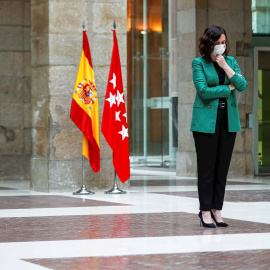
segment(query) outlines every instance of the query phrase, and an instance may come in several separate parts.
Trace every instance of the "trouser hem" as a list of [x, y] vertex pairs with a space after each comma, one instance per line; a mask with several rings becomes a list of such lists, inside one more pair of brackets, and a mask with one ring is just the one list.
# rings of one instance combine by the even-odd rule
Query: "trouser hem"
[[222, 207], [212, 207], [214, 208], [210, 208], [213, 209], [221, 211], [222, 209]]

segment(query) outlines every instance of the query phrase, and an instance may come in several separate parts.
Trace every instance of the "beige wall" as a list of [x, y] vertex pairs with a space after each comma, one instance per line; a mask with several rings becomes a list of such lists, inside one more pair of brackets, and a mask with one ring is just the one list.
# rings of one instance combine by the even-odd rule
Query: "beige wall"
[[[82, 178], [81, 141], [82, 136], [69, 117], [71, 98], [81, 53], [82, 39], [82, 19], [85, 19], [91, 50], [99, 99], [100, 117], [101, 121], [113, 42], [111, 29], [113, 20], [116, 20], [125, 92], [126, 90], [127, 64], [126, 32], [127, 0], [40, 0], [24, 1], [0, 1], [0, 89], [1, 93], [0, 120], [0, 179], [31, 179], [31, 187], [36, 190], [74, 190], [80, 187]], [[221, 24], [227, 31], [231, 47], [231, 55], [236, 58], [249, 83], [246, 93], [238, 93], [238, 98], [242, 130], [238, 133], [230, 169], [229, 176], [243, 176], [253, 174], [252, 149], [252, 131], [248, 127], [248, 116], [252, 111], [253, 65], [252, 60], [248, 55], [248, 47], [252, 37], [251, 16], [251, 0], [228, 1], [214, 0], [172, 0], [172, 74], [172, 91], [178, 92], [179, 102], [179, 130], [177, 160], [177, 175], [196, 175], [196, 156], [192, 134], [189, 130], [193, 103], [196, 92], [192, 82], [191, 65], [192, 59], [198, 56], [197, 43], [199, 36], [206, 27], [212, 24]], [[91, 172], [90, 166], [86, 163], [86, 183], [89, 188], [110, 188], [113, 180], [112, 153], [101, 133], [101, 171], [97, 175]]]
[[[81, 185], [82, 177], [82, 158], [81, 154], [82, 134], [69, 118], [72, 94], [81, 53], [82, 41], [82, 20], [85, 19], [92, 57], [99, 100], [100, 125], [102, 117], [103, 107], [113, 43], [112, 28], [113, 20], [116, 20], [124, 84], [126, 90], [126, 1], [121, 0], [117, 1], [87, 1], [83, 0], [73, 1], [44, 1], [31, 1], [32, 29], [31, 35], [32, 57], [32, 99], [33, 135], [33, 155], [31, 161], [31, 184], [33, 189], [40, 190], [76, 189]], [[89, 189], [112, 187], [113, 179], [112, 152], [101, 133], [101, 169], [98, 174], [94, 174], [86, 162], [86, 182]]]
[[18, 0], [20, 1], [0, 1], [0, 95], [0, 180], [22, 180], [30, 178], [31, 135], [31, 108], [30, 99], [31, 95], [30, 66], [30, 1]]
[[195, 176], [197, 170], [195, 146], [192, 134], [189, 130], [190, 126], [192, 111], [192, 107], [196, 93], [192, 80], [192, 75], [191, 62], [193, 58], [200, 56], [197, 47], [198, 40], [205, 28], [213, 24], [219, 25], [225, 28], [231, 46], [230, 55], [236, 58], [248, 82], [248, 89], [243, 93], [237, 93], [237, 97], [239, 105], [239, 110], [242, 130], [238, 132], [228, 177], [253, 175], [254, 171], [253, 167], [252, 146], [252, 131], [249, 127], [248, 118], [252, 112], [253, 94], [253, 62], [252, 58], [248, 56], [248, 46], [252, 39], [252, 25], [251, 4], [251, 0], [242, 0], [236, 1], [230, 0], [224, 1], [218, 0], [190, 0], [188, 1], [178, 0], [177, 13], [178, 58], [178, 92], [179, 100], [178, 113], [179, 117], [178, 121], [179, 125], [178, 147], [177, 158], [177, 175], [186, 175]]

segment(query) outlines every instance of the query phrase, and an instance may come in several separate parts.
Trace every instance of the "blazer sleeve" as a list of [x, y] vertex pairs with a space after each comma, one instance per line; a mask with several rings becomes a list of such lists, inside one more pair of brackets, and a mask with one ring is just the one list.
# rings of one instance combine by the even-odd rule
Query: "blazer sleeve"
[[[233, 57], [233, 63], [235, 74], [229, 79], [230, 81], [238, 91], [243, 92], [246, 90], [248, 84], [236, 60]], [[241, 74], [242, 76], [241, 78], [238, 74]]]
[[212, 87], [209, 87], [206, 80], [205, 74], [203, 69], [202, 64], [199, 60], [195, 58], [192, 62], [192, 73], [194, 85], [199, 95], [202, 99], [211, 99], [225, 97], [229, 97], [231, 92], [229, 85], [220, 85]]

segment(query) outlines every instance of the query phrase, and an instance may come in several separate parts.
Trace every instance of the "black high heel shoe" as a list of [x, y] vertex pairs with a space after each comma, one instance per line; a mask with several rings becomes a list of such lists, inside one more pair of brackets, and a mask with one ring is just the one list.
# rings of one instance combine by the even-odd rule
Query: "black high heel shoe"
[[217, 222], [217, 220], [216, 220], [214, 215], [211, 209], [210, 213], [211, 211], [211, 216], [215, 222], [218, 227], [225, 227], [229, 226], [227, 223], [223, 222]]
[[202, 223], [203, 227], [214, 228], [216, 228], [216, 225], [213, 223], [205, 223], [203, 220], [202, 216], [202, 212], [201, 211], [198, 213], [198, 217], [199, 216], [201, 221], [200, 222], [200, 227]]

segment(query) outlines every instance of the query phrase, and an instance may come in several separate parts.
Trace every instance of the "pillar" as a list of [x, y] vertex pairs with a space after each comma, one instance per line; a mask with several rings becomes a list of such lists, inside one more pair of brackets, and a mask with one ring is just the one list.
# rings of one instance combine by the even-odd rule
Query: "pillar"
[[[82, 141], [82, 134], [70, 119], [70, 108], [73, 89], [81, 54], [82, 42], [82, 20], [85, 19], [87, 32], [91, 51], [99, 102], [99, 115], [101, 124], [104, 100], [108, 76], [113, 43], [111, 28], [114, 18], [116, 21], [119, 46], [123, 73], [124, 86], [126, 90], [126, 1], [89, 1], [83, 0], [69, 1], [37, 0], [31, 2], [32, 24], [32, 95], [33, 155], [31, 161], [31, 187], [35, 190], [47, 191], [52, 190], [75, 190], [81, 186], [82, 178], [82, 157], [81, 153]], [[112, 152], [101, 133], [101, 170], [98, 174], [93, 173], [88, 162], [85, 163], [87, 187], [91, 189], [108, 188], [112, 186], [113, 180]]]
[[238, 107], [239, 111], [242, 130], [237, 133], [237, 137], [229, 171], [229, 177], [240, 177], [254, 174], [252, 151], [252, 131], [249, 127], [248, 116], [252, 113], [253, 95], [253, 63], [252, 59], [248, 54], [248, 48], [252, 38], [252, 25], [251, 2], [242, 0], [236, 2], [232, 0], [224, 1], [218, 0], [200, 0], [186, 1], [178, 0], [177, 16], [178, 22], [177, 26], [178, 40], [178, 87], [179, 99], [178, 116], [179, 130], [178, 141], [177, 164], [177, 175], [181, 176], [197, 176], [197, 169], [196, 154], [192, 132], [189, 132], [192, 113], [192, 106], [195, 98], [196, 92], [192, 79], [192, 72], [191, 63], [193, 58], [200, 56], [197, 46], [199, 37], [207, 27], [214, 24], [222, 26], [226, 30], [230, 44], [230, 51], [229, 55], [235, 57], [241, 68], [248, 82], [248, 89], [243, 93], [237, 92]]

